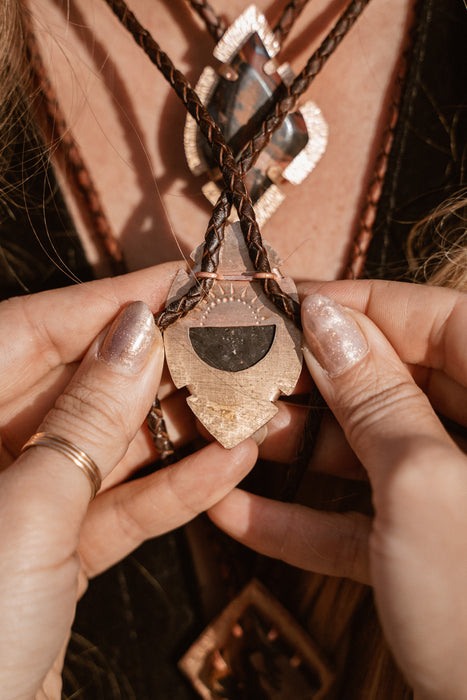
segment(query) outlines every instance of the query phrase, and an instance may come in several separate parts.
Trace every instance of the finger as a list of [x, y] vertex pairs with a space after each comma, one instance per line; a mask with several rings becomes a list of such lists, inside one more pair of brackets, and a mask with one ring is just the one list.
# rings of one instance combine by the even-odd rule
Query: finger
[[[186, 392], [176, 391], [161, 401], [162, 412], [170, 440], [176, 450], [199, 437], [196, 427], [194, 416], [186, 404]], [[154, 442], [145, 425], [140, 430], [130, 444], [127, 453], [108, 477], [103, 485], [103, 489], [108, 489], [125, 480], [143, 467], [152, 463], [159, 458]]]
[[[163, 360], [162, 338], [154, 323], [150, 309], [143, 302], [137, 302], [125, 308], [114, 321], [104, 338], [94, 343], [65, 391], [58, 399], [39, 429], [70, 441], [89, 456], [98, 466], [103, 477], [107, 476], [124, 455], [130, 442], [146, 416], [159, 382]], [[41, 495], [41, 502], [57, 504], [53, 508], [62, 507], [69, 514], [83, 513], [90, 493], [90, 486], [86, 477], [68, 458], [48, 447], [35, 446], [21, 455], [14, 470], [16, 479], [20, 477], [24, 489], [32, 489]]]
[[343, 428], [350, 445], [367, 469], [374, 486], [381, 487], [398, 467], [404, 467], [433, 459], [429, 456], [433, 450], [451, 452], [456, 449], [433, 411], [427, 398], [414, 382], [409, 372], [386, 339], [371, 321], [362, 315], [344, 308], [318, 293], [306, 298], [302, 306], [302, 316], [306, 345], [304, 352], [307, 364], [321, 392]]
[[17, 456], [27, 439], [35, 430], [42, 419], [52, 408], [58, 396], [63, 392], [78, 368], [79, 363], [75, 362], [56, 367], [41, 378], [25, 393], [21, 393], [0, 406], [0, 428], [5, 443], [13, 454]]
[[236, 489], [209, 510], [208, 515], [216, 525], [243, 544], [265, 555], [279, 559], [298, 567], [329, 575], [348, 577], [365, 583], [369, 583], [368, 558], [368, 542], [371, 523], [370, 519], [358, 513], [339, 514], [313, 510], [300, 505], [277, 502]]
[[233, 449], [227, 450], [214, 443], [173, 465], [144, 478], [127, 483], [104, 493], [90, 507], [82, 530], [79, 550], [87, 575], [94, 576], [125, 556], [145, 540], [169, 531], [184, 524], [225, 496], [254, 466], [257, 456], [257, 447], [253, 439], [248, 439]]
[[105, 325], [111, 321], [123, 306], [136, 298], [146, 302], [153, 311], [161, 308], [165, 302], [173, 277], [181, 265], [174, 263], [157, 266], [119, 277], [96, 281], [9, 300], [0, 303], [0, 323], [2, 327], [3, 341], [0, 347], [0, 404], [6, 402], [24, 392], [54, 367], [81, 359], [91, 342]]
[[[0, 429], [4, 442], [10, 453], [16, 457], [31, 434], [35, 432], [44, 415], [51, 410], [57, 398], [65, 389], [78, 367], [76, 362], [52, 371], [31, 389], [26, 404], [24, 397], [11, 401], [5, 406], [0, 408]], [[175, 391], [161, 401], [162, 410], [170, 439], [176, 448], [186, 444], [196, 438], [198, 434], [193, 415], [186, 403], [186, 392]], [[124, 458], [112, 472], [106, 481], [105, 488], [125, 479], [139, 468], [157, 459], [158, 454], [152, 439], [146, 429], [137, 433]]]
[[[330, 412], [326, 410], [321, 420], [319, 431], [309, 466], [310, 470], [350, 479], [365, 479], [366, 475], [358, 459], [349, 446], [342, 429]], [[260, 446], [260, 456], [267, 460], [288, 463], [297, 458], [302, 440], [306, 437], [306, 428], [307, 408], [292, 406], [279, 402], [279, 412], [269, 421], [267, 437]]]
[[467, 390], [443, 371], [433, 370], [418, 366], [411, 366], [410, 369], [413, 376], [418, 385], [429, 397], [432, 405], [439, 413], [457, 423], [461, 426], [467, 426]]
[[360, 280], [362, 281], [318, 282], [301, 284], [300, 291], [303, 296], [312, 293], [319, 293], [331, 297], [342, 304], [362, 312], [376, 324], [405, 363], [424, 366], [443, 371], [465, 388], [467, 384], [467, 357], [465, 350], [467, 343], [467, 325], [465, 321], [467, 314], [467, 295], [450, 289], [379, 280]]

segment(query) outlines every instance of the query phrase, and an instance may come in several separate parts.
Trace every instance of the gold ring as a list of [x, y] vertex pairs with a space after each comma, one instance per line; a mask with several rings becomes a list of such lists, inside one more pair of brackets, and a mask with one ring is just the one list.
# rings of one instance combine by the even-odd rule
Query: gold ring
[[26, 442], [21, 451], [21, 453], [34, 446], [44, 446], [54, 449], [67, 457], [85, 474], [89, 481], [91, 488], [91, 496], [90, 501], [94, 499], [101, 486], [102, 480], [100, 470], [93, 460], [85, 453], [68, 440], [48, 432], [40, 432], [35, 434]]

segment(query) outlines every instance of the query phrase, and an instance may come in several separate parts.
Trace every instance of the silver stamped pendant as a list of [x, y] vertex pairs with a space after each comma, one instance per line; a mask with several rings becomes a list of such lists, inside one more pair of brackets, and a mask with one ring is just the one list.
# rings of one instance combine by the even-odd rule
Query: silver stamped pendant
[[[301, 334], [292, 321], [282, 315], [264, 293], [260, 281], [251, 279], [251, 264], [238, 221], [226, 226], [216, 279], [208, 296], [189, 314], [167, 328], [164, 333], [166, 360], [176, 388], [187, 387], [191, 395], [187, 400], [192, 411], [214, 438], [226, 448], [231, 448], [253, 434], [269, 421], [278, 410], [274, 403], [281, 394], [289, 395], [296, 385], [302, 367]], [[193, 283], [193, 277], [181, 270], [174, 280], [169, 296], [169, 302], [183, 295]], [[278, 278], [281, 289], [292, 296], [296, 296], [295, 286], [291, 278]], [[266, 244], [272, 268], [278, 263], [277, 254]], [[195, 263], [201, 254], [201, 246], [194, 254]], [[195, 264], [194, 271], [199, 271], [199, 264]]]
[[[279, 64], [275, 59], [280, 47], [265, 18], [252, 4], [230, 26], [214, 49], [214, 57], [221, 62], [218, 72], [211, 67], [205, 68], [196, 86], [196, 93], [220, 127], [235, 156], [240, 152], [247, 141], [257, 132], [267, 111], [273, 107], [274, 95], [282, 83], [289, 85], [295, 77], [287, 63]], [[324, 153], [327, 144], [328, 128], [321, 111], [313, 102], [308, 101], [285, 119], [244, 179], [255, 208], [256, 216], [260, 227], [268, 220], [284, 200], [285, 195], [279, 186], [283, 180], [298, 185], [310, 174]], [[223, 186], [221, 175], [193, 117], [188, 115], [185, 126], [184, 141], [187, 162], [194, 175], [207, 174], [211, 179], [201, 189], [212, 205], [216, 202]]]

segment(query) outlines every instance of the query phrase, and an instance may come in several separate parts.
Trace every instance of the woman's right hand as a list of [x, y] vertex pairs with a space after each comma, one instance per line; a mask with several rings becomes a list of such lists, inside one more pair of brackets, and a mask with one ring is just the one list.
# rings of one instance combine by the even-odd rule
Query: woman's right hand
[[[467, 295], [449, 290], [396, 283], [366, 282], [310, 283], [302, 307], [306, 361], [311, 374], [342, 428], [349, 444], [365, 469], [373, 490], [374, 518], [355, 513], [327, 513], [299, 505], [275, 502], [236, 489], [210, 510], [211, 519], [226, 532], [252, 548], [306, 569], [352, 578], [372, 584], [383, 629], [398, 662], [421, 700], [460, 700], [467, 697], [467, 673], [464, 660], [467, 647], [467, 458], [447, 433], [433, 410], [433, 406], [462, 425], [467, 425]], [[347, 474], [343, 463], [340, 473]]]

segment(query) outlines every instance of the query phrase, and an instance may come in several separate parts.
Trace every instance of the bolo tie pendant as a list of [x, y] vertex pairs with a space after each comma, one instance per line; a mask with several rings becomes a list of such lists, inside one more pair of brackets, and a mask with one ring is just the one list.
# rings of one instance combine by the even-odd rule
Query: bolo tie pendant
[[[233, 447], [262, 428], [279, 410], [274, 404], [281, 394], [291, 394], [298, 380], [302, 366], [301, 334], [292, 321], [279, 313], [274, 305], [263, 292], [261, 282], [251, 270], [251, 263], [238, 220], [227, 225], [215, 281], [209, 293], [197, 307], [165, 330], [164, 339], [167, 365], [176, 388], [187, 387], [191, 395], [187, 400], [192, 411], [214, 438], [227, 448]], [[200, 270], [202, 245], [194, 253], [195, 266], [191, 274], [180, 270], [170, 290], [168, 302], [181, 297], [193, 284], [193, 274]], [[281, 278], [276, 266], [279, 262], [276, 253], [265, 243], [275, 276], [282, 290], [291, 296], [296, 296], [295, 286], [291, 278]]]
[[[214, 49], [213, 55], [220, 62], [217, 70], [209, 66], [204, 69], [195, 88], [199, 98], [221, 129], [235, 156], [239, 154], [246, 143], [255, 135], [269, 111], [273, 108], [275, 95], [282, 84], [290, 85], [295, 77], [289, 65], [277, 61], [280, 45], [263, 15], [252, 5], [246, 9], [226, 31]], [[263, 225], [283, 202], [285, 195], [279, 186], [284, 181], [298, 185], [311, 173], [326, 149], [328, 129], [321, 111], [313, 101], [309, 101], [287, 116], [244, 178], [254, 206], [258, 224]], [[212, 157], [210, 148], [200, 132], [195, 120], [188, 114], [186, 121], [184, 137], [185, 154], [192, 174], [208, 176], [209, 180], [201, 189], [212, 205], [216, 202], [222, 188], [222, 177]]]
[[[216, 278], [207, 297], [185, 317], [167, 328], [164, 334], [167, 364], [177, 389], [186, 386], [191, 394], [187, 402], [199, 420], [224, 447], [231, 448], [261, 429], [278, 411], [274, 403], [281, 394], [289, 395], [293, 390], [301, 371], [301, 335], [291, 320], [281, 315], [263, 291], [260, 279], [252, 266], [239, 224], [232, 216], [225, 231]], [[256, 132], [273, 104], [275, 94], [282, 84], [289, 84], [295, 79], [289, 66], [276, 61], [280, 46], [264, 17], [255, 6], [250, 6], [226, 31], [214, 50], [214, 56], [220, 63], [217, 71], [210, 67], [205, 68], [195, 89], [199, 97], [221, 129], [235, 156]], [[320, 110], [314, 103], [308, 102], [285, 118], [244, 179], [253, 203], [259, 225], [264, 224], [285, 198], [278, 184], [284, 180], [299, 185], [312, 170], [325, 151], [327, 140], [327, 126]], [[209, 181], [203, 187], [204, 195], [214, 204], [222, 191], [222, 177], [214, 162], [209, 148], [193, 118], [188, 115], [184, 135], [185, 152], [190, 170], [197, 175], [208, 175]], [[180, 271], [170, 291], [169, 302], [183, 296], [193, 283], [193, 277]], [[279, 277], [277, 253], [265, 246], [282, 291], [296, 298], [296, 289], [291, 279]], [[195, 264], [194, 273], [200, 272], [201, 246], [194, 255]]]

